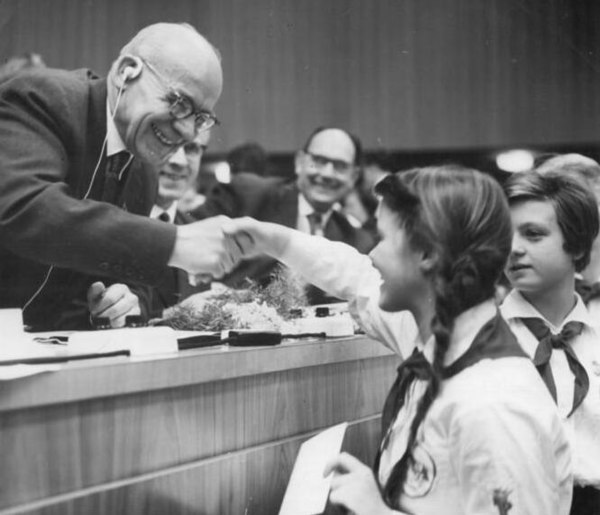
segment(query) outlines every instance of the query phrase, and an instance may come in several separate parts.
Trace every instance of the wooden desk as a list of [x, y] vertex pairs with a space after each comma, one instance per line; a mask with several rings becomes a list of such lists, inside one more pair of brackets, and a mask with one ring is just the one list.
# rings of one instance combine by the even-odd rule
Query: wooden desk
[[70, 363], [60, 371], [0, 384], [0, 514], [29, 513], [88, 515], [97, 514], [166, 514], [266, 515], [277, 514], [299, 445], [318, 430], [343, 421], [351, 422], [343, 448], [371, 463], [379, 432], [379, 413], [393, 379], [398, 359], [381, 345], [363, 337], [330, 340], [287, 343], [277, 347], [231, 348], [216, 347], [142, 361], [123, 358]]

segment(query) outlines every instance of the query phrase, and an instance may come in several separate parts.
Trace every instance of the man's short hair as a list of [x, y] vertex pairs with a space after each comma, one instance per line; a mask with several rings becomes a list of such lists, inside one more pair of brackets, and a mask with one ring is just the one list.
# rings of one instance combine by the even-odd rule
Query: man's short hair
[[355, 135], [345, 130], [338, 127], [321, 126], [317, 128], [309, 135], [303, 148], [304, 151], [308, 151], [308, 149], [314, 137], [320, 133], [326, 130], [340, 130], [349, 136], [352, 142], [355, 150], [354, 165], [361, 166], [363, 158], [362, 144], [359, 138]]

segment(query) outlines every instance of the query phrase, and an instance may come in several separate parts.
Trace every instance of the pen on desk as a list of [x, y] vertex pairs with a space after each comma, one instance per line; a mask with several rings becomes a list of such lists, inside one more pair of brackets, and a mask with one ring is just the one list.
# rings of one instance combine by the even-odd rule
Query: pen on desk
[[119, 356], [130, 356], [130, 350], [119, 350], [110, 352], [91, 354], [78, 354], [59, 356], [17, 359], [0, 361], [0, 366], [23, 364], [34, 365], [66, 363], [64, 362], [89, 359], [104, 358]]

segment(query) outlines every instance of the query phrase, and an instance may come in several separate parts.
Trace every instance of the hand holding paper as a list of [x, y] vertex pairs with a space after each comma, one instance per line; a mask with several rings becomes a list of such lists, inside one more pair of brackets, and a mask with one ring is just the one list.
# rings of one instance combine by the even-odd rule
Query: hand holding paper
[[323, 472], [326, 463], [339, 453], [348, 423], [343, 423], [326, 430], [303, 443], [299, 451], [281, 507], [279, 515], [316, 515], [322, 513], [326, 506], [332, 476], [324, 477]]
[[352, 513], [358, 515], [388, 515], [401, 512], [395, 512], [385, 504], [381, 496], [377, 481], [371, 469], [354, 457], [347, 453], [342, 453], [327, 463], [323, 474], [326, 476], [333, 472], [331, 483], [330, 501], [334, 504], [342, 505]]

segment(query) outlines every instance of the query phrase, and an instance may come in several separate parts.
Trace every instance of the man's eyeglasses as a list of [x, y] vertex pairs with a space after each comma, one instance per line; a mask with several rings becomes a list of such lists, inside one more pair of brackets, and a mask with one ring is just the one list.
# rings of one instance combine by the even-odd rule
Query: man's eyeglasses
[[306, 150], [304, 150], [304, 154], [308, 157], [310, 161], [315, 167], [320, 169], [324, 168], [327, 164], [331, 164], [334, 170], [338, 173], [346, 173], [354, 168], [354, 164], [343, 161], [342, 160], [334, 159], [318, 154], [313, 153]]
[[196, 132], [206, 131], [215, 125], [221, 124], [215, 115], [207, 111], [196, 111], [194, 105], [190, 98], [180, 93], [175, 89], [171, 87], [158, 71], [148, 62], [144, 59], [140, 58], [144, 64], [154, 75], [168, 92], [165, 99], [169, 104], [169, 111], [172, 117], [176, 119], [184, 119], [193, 115]]

